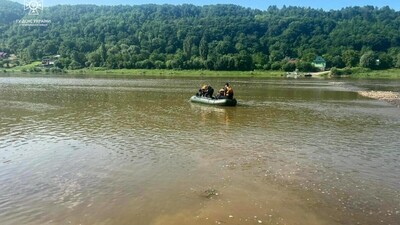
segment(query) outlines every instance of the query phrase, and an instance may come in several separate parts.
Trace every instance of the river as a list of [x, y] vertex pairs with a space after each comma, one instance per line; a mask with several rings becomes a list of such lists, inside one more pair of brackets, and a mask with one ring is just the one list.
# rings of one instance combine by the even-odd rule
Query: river
[[379, 90], [400, 91], [400, 81], [297, 79], [230, 79], [239, 105], [226, 108], [195, 104], [188, 101], [202, 83], [210, 83], [217, 90], [227, 81], [222, 79], [181, 79], [57, 77], [0, 77], [0, 224], [14, 225], [65, 224], [133, 225], [234, 224], [299, 224], [303, 225], [340, 224], [400, 224], [400, 108], [386, 102], [359, 96], [356, 90]]

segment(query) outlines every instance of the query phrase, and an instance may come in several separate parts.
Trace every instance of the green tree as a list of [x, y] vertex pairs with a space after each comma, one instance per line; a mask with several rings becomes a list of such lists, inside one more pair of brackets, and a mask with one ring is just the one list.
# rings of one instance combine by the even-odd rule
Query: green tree
[[317, 56], [317, 54], [313, 51], [315, 50], [307, 50], [309, 51], [304, 52], [302, 58], [301, 56], [302, 61], [310, 63], [314, 61]]
[[284, 54], [282, 52], [273, 50], [273, 52], [272, 50], [269, 56], [269, 61], [273, 63], [274, 62], [280, 62], [283, 58], [284, 60]]
[[192, 50], [194, 39], [194, 37], [192, 36], [188, 36], [190, 37], [186, 37], [184, 41], [183, 46], [184, 53], [186, 57], [187, 58], [191, 58], [192, 54]]
[[[399, 12], [388, 7], [349, 7], [338, 10], [325, 11], [317, 9], [298, 7], [270, 7], [265, 11], [232, 5], [195, 6], [191, 5], [150, 5], [116, 6], [76, 5], [70, 6], [60, 5], [48, 7], [43, 13], [43, 18], [56, 21], [58, 25], [51, 24], [44, 29], [17, 26], [14, 21], [24, 18], [23, 4], [2, 0], [0, 4], [0, 49], [15, 54], [24, 65], [43, 57], [57, 54], [62, 56], [60, 64], [63, 68], [76, 67], [76, 63], [86, 67], [95, 66], [114, 68], [162, 67], [188, 69], [206, 68], [211, 69], [222, 69], [249, 70], [282, 66], [285, 58], [293, 58], [312, 63], [316, 55], [323, 55], [327, 62], [327, 66], [341, 68], [345, 66], [352, 67], [356, 66], [362, 61], [359, 57], [370, 51], [376, 52], [375, 66], [368, 65], [377, 69], [390, 68], [397, 65], [397, 56], [400, 52]], [[385, 53], [395, 60], [391, 64], [389, 57]], [[235, 64], [232, 68], [232, 58]]]
[[235, 70], [236, 68], [235, 62], [236, 64], [235, 58], [230, 55], [224, 55], [220, 57], [219, 57], [216, 63], [215, 64], [214, 68], [217, 70]]
[[273, 62], [271, 66], [271, 70], [281, 70], [282, 68], [282, 66], [280, 62]]
[[249, 70], [253, 70], [254, 68], [254, 66], [251, 55], [245, 51], [241, 51], [237, 56], [236, 54], [235, 61], [235, 66], [237, 70], [241, 70], [244, 71]]
[[375, 55], [373, 51], [368, 51], [361, 56], [360, 61], [360, 66], [363, 67], [372, 69], [376, 68], [376, 59]]
[[264, 65], [268, 63], [268, 57], [264, 54], [260, 52], [258, 52], [252, 55], [252, 60], [254, 64], [257, 69], [261, 69], [265, 66]]
[[291, 62], [289, 62], [285, 63], [282, 67], [282, 69], [286, 72], [291, 72], [295, 71], [296, 67], [296, 64]]
[[296, 66], [299, 71], [304, 72], [312, 72], [316, 71], [316, 68], [309, 62], [301, 61], [301, 60], [297, 62]]
[[81, 69], [82, 67], [80, 63], [74, 60], [69, 64], [68, 68], [72, 70]]
[[208, 44], [206, 36], [203, 36], [201, 40], [200, 41], [199, 50], [199, 54], [201, 58], [205, 60], [207, 59], [208, 51]]
[[99, 55], [100, 53], [101, 59], [101, 64], [99, 65], [104, 66], [105, 66], [105, 64], [107, 60], [107, 50], [104, 44], [101, 44], [98, 50], [97, 51]]
[[396, 68], [400, 68], [400, 52], [397, 56], [396, 60], [395, 65]]
[[347, 67], [353, 67], [357, 66], [360, 61], [359, 55], [357, 51], [353, 50], [347, 50], [343, 52], [342, 57], [343, 61]]
[[101, 54], [97, 51], [90, 53], [87, 58], [88, 58], [88, 60], [89, 66], [94, 67], [98, 67], [102, 65], [102, 59]]
[[376, 61], [377, 61], [377, 65], [376, 65], [378, 69], [388, 69], [393, 67], [393, 59], [389, 54], [385, 53], [380, 53]]

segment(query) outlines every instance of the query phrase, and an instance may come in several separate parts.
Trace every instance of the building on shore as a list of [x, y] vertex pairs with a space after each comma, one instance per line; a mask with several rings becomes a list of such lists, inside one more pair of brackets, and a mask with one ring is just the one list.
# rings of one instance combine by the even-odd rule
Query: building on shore
[[313, 66], [317, 68], [321, 71], [325, 71], [326, 66], [326, 62], [324, 58], [321, 56], [317, 56], [313, 62], [312, 63]]

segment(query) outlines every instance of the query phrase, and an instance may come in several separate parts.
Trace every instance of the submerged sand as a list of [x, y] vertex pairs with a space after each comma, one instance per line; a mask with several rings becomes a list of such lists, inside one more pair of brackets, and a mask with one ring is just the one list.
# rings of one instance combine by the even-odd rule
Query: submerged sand
[[371, 98], [385, 101], [397, 106], [398, 107], [400, 107], [400, 93], [396, 92], [388, 91], [358, 91], [358, 95], [359, 94], [363, 96]]

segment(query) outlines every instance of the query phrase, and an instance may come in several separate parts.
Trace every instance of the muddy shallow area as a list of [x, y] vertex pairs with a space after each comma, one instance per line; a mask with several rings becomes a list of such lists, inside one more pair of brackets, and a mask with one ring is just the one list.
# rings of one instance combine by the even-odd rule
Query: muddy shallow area
[[358, 93], [363, 96], [371, 98], [385, 101], [397, 106], [398, 107], [400, 107], [400, 93], [396, 92], [388, 91], [359, 91]]
[[210, 83], [216, 88], [227, 81], [216, 79], [105, 79], [77, 78], [24, 78], [0, 77], [0, 224], [153, 224], [157, 225], [206, 224], [400, 224], [400, 167], [397, 160], [400, 156], [400, 116], [398, 107], [386, 102], [362, 96], [347, 86], [378, 91], [397, 91], [398, 82], [334, 82], [322, 80], [263, 80], [241, 79], [231, 80], [239, 103], [236, 107], [223, 108], [192, 104], [188, 100], [202, 82]]

